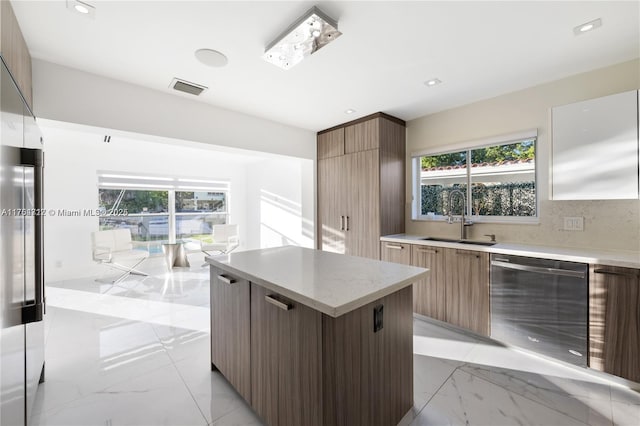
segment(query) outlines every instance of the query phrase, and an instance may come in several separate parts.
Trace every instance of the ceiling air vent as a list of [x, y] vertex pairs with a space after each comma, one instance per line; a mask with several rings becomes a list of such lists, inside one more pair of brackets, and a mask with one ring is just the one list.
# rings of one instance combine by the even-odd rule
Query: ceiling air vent
[[169, 87], [175, 90], [194, 95], [199, 96], [203, 91], [207, 90], [207, 87], [183, 80], [176, 78], [174, 78], [171, 83]]

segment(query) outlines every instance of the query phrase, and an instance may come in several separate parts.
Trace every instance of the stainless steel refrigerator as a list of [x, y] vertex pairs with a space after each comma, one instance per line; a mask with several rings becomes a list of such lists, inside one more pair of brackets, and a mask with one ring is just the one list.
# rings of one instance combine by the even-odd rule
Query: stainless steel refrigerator
[[33, 117], [4, 62], [2, 62], [0, 92], [1, 116], [0, 143], [0, 303], [1, 307], [0, 324], [0, 422], [1, 426], [27, 425], [38, 385], [44, 378], [44, 310], [43, 231], [42, 201], [43, 163], [42, 139]]

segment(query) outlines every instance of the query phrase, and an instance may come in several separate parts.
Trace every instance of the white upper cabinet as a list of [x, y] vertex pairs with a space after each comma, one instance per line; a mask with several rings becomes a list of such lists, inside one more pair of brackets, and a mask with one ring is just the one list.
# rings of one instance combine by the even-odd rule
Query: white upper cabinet
[[638, 91], [632, 91], [552, 108], [553, 135], [552, 148], [552, 173], [553, 199], [560, 200], [638, 199], [639, 193]]

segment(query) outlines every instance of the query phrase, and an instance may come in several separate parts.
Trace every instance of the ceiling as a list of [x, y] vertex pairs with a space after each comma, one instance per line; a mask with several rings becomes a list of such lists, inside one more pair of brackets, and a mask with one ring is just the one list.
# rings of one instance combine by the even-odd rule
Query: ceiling
[[[288, 1], [85, 1], [97, 7], [94, 20], [67, 9], [65, 1], [11, 1], [33, 57], [271, 120], [316, 131], [381, 110], [407, 120], [579, 73], [640, 57], [640, 3], [636, 1], [548, 1], [471, 2], [325, 1], [316, 2]], [[262, 59], [265, 46], [314, 4], [337, 21], [343, 36], [286, 72]], [[229, 58], [227, 67], [210, 68], [197, 61], [193, 53], [202, 47], [221, 51]], [[174, 76], [210, 87], [201, 97], [179, 93], [167, 88]], [[573, 27], [601, 17], [603, 27], [575, 37]], [[437, 77], [444, 83], [428, 88], [424, 81]], [[349, 116], [345, 112], [348, 108], [357, 111]]]

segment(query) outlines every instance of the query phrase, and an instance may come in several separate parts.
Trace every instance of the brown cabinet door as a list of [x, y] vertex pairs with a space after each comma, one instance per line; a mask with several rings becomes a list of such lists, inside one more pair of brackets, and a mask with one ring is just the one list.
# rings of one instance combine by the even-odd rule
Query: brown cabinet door
[[380, 205], [379, 182], [379, 150], [369, 150], [345, 155], [347, 170], [349, 174], [346, 196], [347, 213], [346, 222], [346, 254], [375, 259], [380, 259]]
[[351, 125], [344, 128], [344, 152], [347, 154], [368, 150], [377, 149], [380, 147], [380, 118], [375, 118], [370, 120]]
[[325, 251], [340, 253], [345, 253], [345, 226], [347, 213], [346, 200], [348, 185], [347, 161], [345, 156], [319, 160], [317, 168], [318, 180], [318, 230], [319, 240], [318, 247]]
[[252, 407], [268, 425], [322, 425], [322, 379], [321, 375], [322, 331], [322, 313], [296, 302], [292, 302], [283, 297], [255, 284], [251, 284], [251, 355]]
[[489, 335], [489, 253], [454, 249], [448, 249], [445, 253], [446, 316], [447, 322], [463, 327], [484, 335]]
[[0, 49], [3, 58], [28, 106], [32, 109], [32, 68], [31, 57], [17, 20], [10, 2], [6, 1], [0, 1]]
[[249, 402], [251, 401], [250, 316], [250, 285], [248, 281], [237, 278], [219, 269], [211, 267], [210, 277], [211, 341], [211, 362], [227, 379], [238, 392]]
[[411, 265], [430, 269], [428, 275], [424, 278], [418, 281], [413, 284], [413, 309], [416, 313], [434, 318], [442, 321], [446, 321], [445, 308], [445, 269], [444, 262], [446, 249], [439, 247], [435, 247], [419, 245], [412, 245]]
[[384, 241], [380, 243], [381, 260], [384, 261], [398, 263], [407, 265], [411, 265], [411, 245], [406, 243], [384, 242]]
[[595, 265], [590, 268], [590, 301], [589, 305], [590, 367], [640, 383], [640, 270], [634, 269]]
[[344, 128], [340, 128], [335, 130], [330, 131], [317, 135], [317, 160], [328, 158], [345, 155], [345, 151]]
[[301, 425], [318, 426], [322, 425], [322, 376], [321, 372], [322, 364], [321, 356], [322, 350], [322, 313], [298, 303], [290, 303], [291, 309], [279, 311], [279, 375], [278, 391], [279, 399], [279, 424], [292, 426]]

